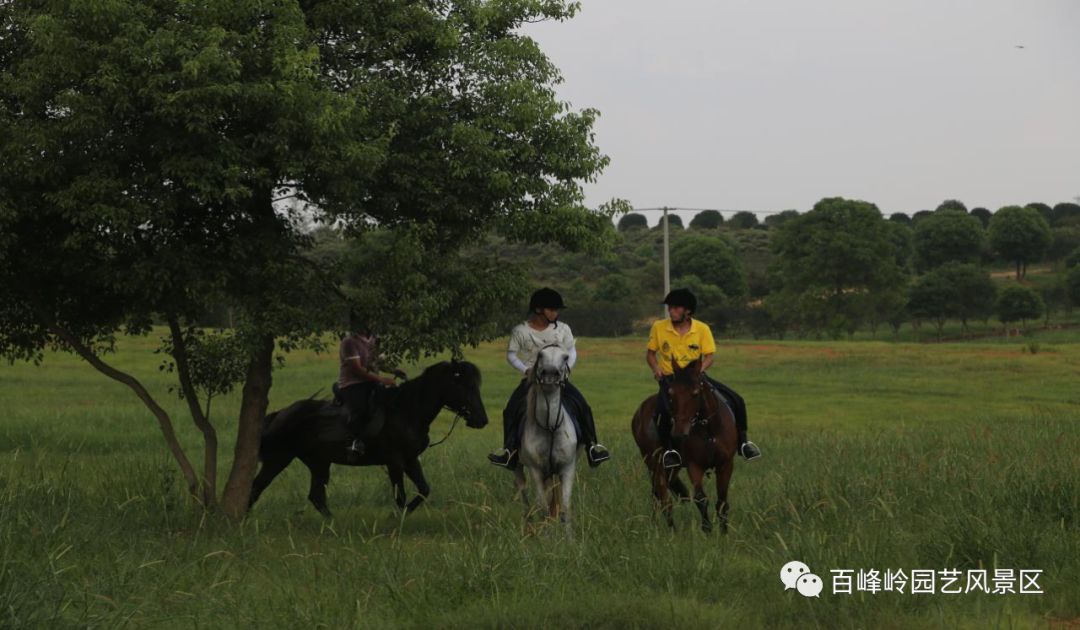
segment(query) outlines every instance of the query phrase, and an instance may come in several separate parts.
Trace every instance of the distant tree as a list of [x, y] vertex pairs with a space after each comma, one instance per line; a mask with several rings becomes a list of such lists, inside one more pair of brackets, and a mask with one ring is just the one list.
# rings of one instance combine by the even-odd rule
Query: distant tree
[[1071, 269], [1080, 266], [1080, 247], [1078, 247], [1065, 257], [1063, 261], [1066, 269]]
[[949, 319], [960, 319], [964, 333], [968, 332], [968, 321], [972, 319], [985, 320], [994, 312], [996, 287], [986, 271], [973, 265], [949, 262], [920, 277], [912, 288], [909, 307], [914, 316], [933, 321], [937, 327], [939, 340], [945, 323]]
[[754, 213], [747, 211], [738, 211], [725, 224], [738, 229], [751, 229], [759, 226], [759, 221], [757, 217]]
[[1044, 326], [1048, 328], [1050, 324], [1051, 318], [1054, 312], [1064, 309], [1068, 309], [1069, 305], [1068, 287], [1066, 282], [1067, 278], [1067, 274], [1058, 274], [1050, 284], [1043, 285], [1039, 289], [1039, 294], [1043, 301], [1045, 307], [1044, 314]]
[[1015, 263], [1017, 281], [1025, 277], [1028, 264], [1040, 260], [1051, 243], [1051, 233], [1049, 225], [1037, 209], [1029, 207], [1008, 206], [1000, 209], [993, 215], [989, 228], [990, 243], [993, 250], [1005, 259]]
[[921, 221], [926, 218], [933, 215], [933, 212], [929, 210], [920, 210], [912, 215], [912, 222], [913, 226]]
[[969, 215], [978, 218], [985, 230], [988, 226], [992, 217], [992, 213], [988, 209], [981, 207], [976, 207], [970, 211]]
[[733, 246], [721, 237], [695, 233], [690, 233], [681, 237], [671, 248], [670, 260], [672, 277], [687, 276], [694, 276], [703, 283], [717, 287], [727, 296], [745, 296], [748, 289], [742, 266]]
[[770, 229], [774, 229], [778, 228], [785, 223], [797, 217], [801, 214], [796, 210], [790, 209], [792, 210], [785, 210], [779, 213], [766, 216], [763, 222]]
[[929, 320], [935, 323], [937, 330], [937, 339], [941, 339], [943, 329], [952, 312], [952, 287], [945, 276], [935, 270], [920, 277], [911, 288], [908, 308], [913, 318], [924, 320]]
[[946, 209], [938, 211], [922, 220], [915, 226], [913, 239], [916, 267], [921, 271], [926, 271], [951, 261], [970, 263], [978, 261], [985, 246], [985, 232], [977, 219], [957, 210]]
[[966, 214], [968, 211], [967, 207], [961, 201], [952, 199], [942, 202], [935, 210], [935, 212], [940, 212], [946, 210], [952, 210], [962, 212]]
[[637, 213], [629, 213], [622, 216], [618, 222], [617, 226], [618, 232], [624, 232], [633, 229], [647, 229], [648, 225], [647, 219], [644, 215]]
[[628, 277], [621, 273], [612, 273], [601, 278], [597, 285], [594, 295], [597, 300], [608, 302], [620, 302], [628, 299], [634, 295], [634, 286]]
[[1066, 225], [1075, 225], [1080, 224], [1080, 204], [1068, 202], [1065, 202], [1055, 205], [1052, 211], [1052, 216], [1051, 225], [1055, 226]]
[[798, 306], [798, 312], [806, 314], [808, 325], [850, 331], [865, 315], [867, 293], [874, 294], [904, 285], [906, 273], [896, 262], [901, 257], [890, 235], [890, 227], [872, 203], [828, 197], [818, 202], [812, 210], [782, 225], [771, 241], [775, 257], [771, 276], [779, 291], [786, 294], [785, 303]]
[[897, 266], [904, 270], [910, 270], [912, 259], [914, 254], [913, 243], [913, 231], [907, 224], [891, 221], [887, 221], [885, 225], [888, 237], [894, 248], [895, 260]]
[[690, 229], [713, 229], [718, 227], [724, 223], [724, 217], [718, 210], [703, 210], [694, 216], [689, 223]]
[[1051, 243], [1046, 254], [1047, 259], [1053, 261], [1060, 261], [1069, 255], [1080, 247], [1080, 224], [1051, 228]]
[[1002, 291], [996, 303], [995, 313], [1000, 321], [1007, 326], [1013, 322], [1020, 321], [1026, 329], [1026, 321], [1039, 318], [1043, 314], [1044, 305], [1040, 296], [1034, 291], [1028, 288], [1019, 286], [1010, 286]]
[[969, 319], [986, 320], [993, 314], [997, 289], [988, 272], [974, 265], [954, 263], [947, 263], [935, 271], [944, 275], [948, 284], [952, 287], [952, 306], [950, 316], [961, 320], [963, 332], [967, 332]]
[[[668, 225], [670, 230], [679, 230], [684, 229], [684, 225], [681, 216], [669, 212], [667, 216]], [[663, 218], [661, 218], [657, 225], [657, 229], [663, 229]]]
[[864, 294], [869, 298], [866, 308], [866, 317], [867, 323], [873, 337], [882, 323], [889, 323], [894, 328], [894, 334], [898, 334], [899, 329], [906, 317], [906, 309], [908, 301], [907, 288], [898, 286], [871, 294]]
[[1068, 300], [1070, 305], [1075, 306], [1080, 306], [1080, 265], [1076, 265], [1067, 271], [1065, 277], [1065, 283]]
[[901, 224], [907, 226], [911, 226], [912, 222], [912, 218], [908, 215], [904, 213], [899, 212], [891, 214], [888, 218], [888, 221]]
[[1023, 207], [1034, 209], [1046, 220], [1048, 224], [1052, 221], [1054, 215], [1053, 210], [1048, 204], [1037, 202], [1032, 202]]

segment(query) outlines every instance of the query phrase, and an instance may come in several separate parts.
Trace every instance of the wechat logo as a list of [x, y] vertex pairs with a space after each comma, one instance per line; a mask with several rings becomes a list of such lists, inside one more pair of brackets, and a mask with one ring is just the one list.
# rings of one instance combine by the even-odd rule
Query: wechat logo
[[806, 564], [798, 561], [787, 562], [782, 568], [780, 577], [785, 587], [785, 591], [793, 588], [806, 597], [819, 597], [823, 587], [823, 582], [820, 577], [812, 573]]

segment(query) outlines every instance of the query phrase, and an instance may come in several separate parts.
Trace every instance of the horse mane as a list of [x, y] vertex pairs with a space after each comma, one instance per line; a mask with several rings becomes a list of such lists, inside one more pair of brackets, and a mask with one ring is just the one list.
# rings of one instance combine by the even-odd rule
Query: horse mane
[[395, 388], [385, 390], [387, 394], [385, 399], [387, 407], [395, 406], [404, 400], [412, 400], [416, 397], [404, 395], [412, 392], [427, 382], [450, 370], [455, 370], [464, 375], [479, 388], [481, 381], [481, 374], [477, 366], [467, 361], [443, 361], [429, 366], [418, 376], [408, 380]]

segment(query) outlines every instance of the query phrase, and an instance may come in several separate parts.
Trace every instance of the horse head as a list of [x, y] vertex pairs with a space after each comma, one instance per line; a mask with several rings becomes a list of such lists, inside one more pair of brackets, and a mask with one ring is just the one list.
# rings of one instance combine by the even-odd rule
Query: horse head
[[440, 364], [442, 405], [465, 419], [466, 425], [472, 428], [482, 428], [488, 424], [488, 419], [481, 395], [481, 375], [479, 369], [471, 362], [454, 360]]
[[707, 414], [706, 396], [702, 395], [705, 386], [701, 375], [701, 360], [696, 360], [681, 368], [675, 363], [674, 368], [674, 375], [668, 390], [672, 423], [672, 438], [679, 442], [688, 437], [693, 427], [702, 420], [703, 416]]
[[532, 378], [541, 386], [547, 388], [560, 386], [568, 379], [570, 370], [569, 365], [570, 353], [557, 345], [548, 345], [541, 349], [538, 354], [532, 370]]

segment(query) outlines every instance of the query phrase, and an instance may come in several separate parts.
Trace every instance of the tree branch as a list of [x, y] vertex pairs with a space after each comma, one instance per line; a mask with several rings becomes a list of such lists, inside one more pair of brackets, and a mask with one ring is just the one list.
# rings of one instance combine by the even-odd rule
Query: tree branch
[[152, 397], [142, 384], [134, 377], [105, 363], [87, 346], [75, 337], [69, 330], [56, 326], [49, 326], [47, 330], [65, 343], [75, 352], [101, 373], [129, 387], [154, 415], [158, 422], [166, 442], [174, 458], [180, 467], [191, 495], [197, 499], [199, 498], [199, 486], [196, 474], [177, 438], [169, 415]]
[[218, 441], [215, 429], [208, 419], [209, 414], [204, 412], [200, 407], [196, 391], [192, 382], [189, 359], [184, 337], [175, 314], [169, 313], [168, 319], [173, 345], [173, 355], [176, 362], [179, 381], [183, 396], [186, 401], [194, 423], [201, 432], [204, 439], [203, 505], [208, 507], [216, 504], [216, 491], [217, 455]]

